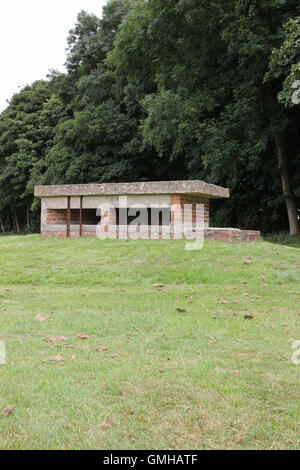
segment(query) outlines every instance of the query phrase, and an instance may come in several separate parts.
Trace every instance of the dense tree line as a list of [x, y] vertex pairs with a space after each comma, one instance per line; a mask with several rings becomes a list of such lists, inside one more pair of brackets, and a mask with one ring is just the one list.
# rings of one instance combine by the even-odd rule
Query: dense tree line
[[82, 12], [68, 38], [66, 73], [51, 72], [48, 81], [39, 81], [17, 93], [0, 116], [0, 231], [35, 229], [39, 204], [33, 198], [33, 185], [44, 184], [190, 179], [200, 179], [230, 187], [232, 196], [230, 201], [215, 202], [213, 210], [213, 225], [260, 229], [266, 232], [290, 228], [292, 234], [299, 232], [297, 209], [300, 199], [299, 145], [300, 141], [300, 9], [298, 0], [141, 0], [109, 0], [101, 18]]

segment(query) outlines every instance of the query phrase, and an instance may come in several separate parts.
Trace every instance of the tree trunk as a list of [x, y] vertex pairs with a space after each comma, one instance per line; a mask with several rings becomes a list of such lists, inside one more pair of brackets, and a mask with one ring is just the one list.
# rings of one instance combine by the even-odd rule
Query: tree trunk
[[0, 223], [1, 229], [4, 235], [5, 235], [6, 232], [5, 231], [4, 225], [2, 220], [0, 217]]
[[283, 193], [286, 201], [289, 223], [290, 231], [290, 235], [292, 236], [300, 233], [300, 227], [298, 218], [297, 214], [297, 210], [296, 199], [291, 186], [288, 167], [288, 159], [286, 149], [285, 141], [283, 133], [277, 133], [275, 136], [275, 140], [278, 156], [278, 166], [280, 173], [282, 185]]
[[10, 210], [11, 216], [11, 228], [13, 232], [16, 232], [16, 223], [13, 209]]
[[16, 211], [14, 211], [14, 216], [16, 229], [17, 233], [20, 233], [20, 229], [18, 221], [18, 219]]
[[26, 207], [27, 226], [27, 231], [31, 230], [30, 229], [30, 218], [28, 204]]

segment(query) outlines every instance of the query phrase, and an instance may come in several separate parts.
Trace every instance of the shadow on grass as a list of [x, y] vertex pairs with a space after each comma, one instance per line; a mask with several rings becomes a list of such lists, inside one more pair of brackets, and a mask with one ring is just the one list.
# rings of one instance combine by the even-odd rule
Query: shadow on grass
[[265, 235], [264, 234], [263, 239], [266, 241], [270, 243], [281, 245], [288, 246], [292, 248], [296, 248], [300, 249], [300, 235], [292, 236], [285, 232], [279, 232], [281, 233]]

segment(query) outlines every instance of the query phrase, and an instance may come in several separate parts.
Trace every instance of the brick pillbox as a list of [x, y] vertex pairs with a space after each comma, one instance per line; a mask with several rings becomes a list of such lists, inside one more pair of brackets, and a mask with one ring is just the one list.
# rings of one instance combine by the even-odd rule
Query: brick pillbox
[[[48, 186], [35, 186], [35, 196], [41, 198], [41, 234], [45, 237], [70, 237], [97, 236], [96, 228], [98, 224], [105, 224], [104, 231], [109, 232], [111, 228], [115, 228], [118, 235], [122, 223], [122, 231], [124, 235], [124, 219], [128, 229], [131, 219], [127, 211], [121, 218], [121, 211], [127, 210], [120, 202], [126, 196], [127, 207], [136, 209], [147, 208], [148, 214], [147, 225], [143, 227], [143, 231], [137, 232], [135, 238], [143, 238], [142, 233], [149, 235], [153, 228], [157, 229], [157, 238], [160, 238], [162, 222], [158, 215], [155, 220], [158, 225], [153, 224], [151, 206], [163, 207], [165, 219], [171, 230], [171, 237], [173, 237], [172, 228], [173, 223], [181, 217], [183, 208], [185, 207], [185, 217], [194, 228], [196, 221], [196, 211], [198, 203], [204, 206], [204, 231], [206, 239], [228, 242], [244, 242], [256, 241], [260, 239], [260, 232], [249, 230], [241, 230], [234, 228], [209, 228], [210, 208], [210, 199], [230, 198], [229, 189], [199, 181], [170, 181], [162, 182], [121, 183]], [[106, 209], [100, 213], [96, 209], [106, 204], [116, 209], [114, 210]], [[180, 210], [181, 214], [171, 211], [171, 205]]]

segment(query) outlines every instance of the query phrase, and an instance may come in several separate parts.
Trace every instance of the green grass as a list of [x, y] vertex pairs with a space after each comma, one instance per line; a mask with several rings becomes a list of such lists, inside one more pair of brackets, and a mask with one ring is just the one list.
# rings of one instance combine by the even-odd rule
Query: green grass
[[[24, 237], [0, 237], [0, 335], [7, 345], [7, 364], [0, 366], [0, 411], [8, 405], [17, 405], [13, 414], [0, 418], [0, 449], [250, 449], [297, 449], [300, 444], [300, 367], [292, 364], [292, 341], [300, 339], [300, 242], [294, 239], [290, 245], [283, 238], [250, 244], [206, 243], [202, 252], [188, 252], [181, 241], [103, 241], [96, 239], [43, 239], [36, 235]], [[68, 339], [65, 343], [50, 344], [44, 339], [61, 334]], [[103, 431], [99, 426], [108, 416], [114, 420], [112, 426]], [[40, 323], [34, 318], [40, 313], [50, 316], [49, 322]], [[50, 362], [50, 358], [59, 355], [65, 359], [63, 363]], [[75, 337], [79, 332], [90, 336], [86, 341]], [[154, 287], [154, 283], [164, 283], [162, 291]], [[100, 352], [95, 349], [105, 345], [109, 350]], [[254, 314], [253, 320], [245, 320], [245, 314]]]

